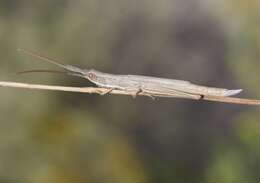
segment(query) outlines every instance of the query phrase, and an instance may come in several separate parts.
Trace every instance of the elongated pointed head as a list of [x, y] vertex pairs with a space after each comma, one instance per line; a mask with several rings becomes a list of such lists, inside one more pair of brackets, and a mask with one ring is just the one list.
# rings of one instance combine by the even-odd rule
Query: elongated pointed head
[[56, 60], [42, 55], [33, 51], [32, 51], [25, 49], [19, 48], [18, 51], [22, 52], [29, 55], [40, 59], [44, 61], [55, 65], [64, 69], [68, 71], [67, 74], [81, 77], [85, 77], [84, 76], [88, 70], [84, 69], [81, 69], [77, 67], [70, 65], [61, 64], [60, 62]]

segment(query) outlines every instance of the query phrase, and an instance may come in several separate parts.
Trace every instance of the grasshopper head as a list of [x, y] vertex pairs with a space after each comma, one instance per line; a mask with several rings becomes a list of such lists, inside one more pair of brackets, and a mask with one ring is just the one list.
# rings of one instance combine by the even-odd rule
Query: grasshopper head
[[84, 78], [88, 79], [90, 81], [95, 83], [97, 80], [97, 76], [95, 70], [91, 69], [89, 70], [84, 70]]

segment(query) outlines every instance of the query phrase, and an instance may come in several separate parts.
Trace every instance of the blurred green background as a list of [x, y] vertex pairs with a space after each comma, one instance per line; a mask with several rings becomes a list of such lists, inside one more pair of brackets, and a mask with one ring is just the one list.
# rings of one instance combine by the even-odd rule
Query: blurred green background
[[[147, 97], [138, 97], [134, 99], [128, 96], [108, 95], [104, 96], [59, 92], [23, 90], [23, 89], [0, 88], [0, 182], [7, 183], [46, 183], [89, 183], [164, 183], [168, 182], [189, 183], [255, 183], [260, 181], [260, 108], [208, 102], [161, 98], [154, 101]], [[52, 66], [16, 52], [17, 47], [28, 48], [59, 59], [64, 63], [119, 74], [134, 74], [156, 76], [188, 80], [198, 84], [228, 88], [241, 88], [245, 90], [239, 97], [260, 98], [260, 60], [260, 4], [259, 0], [196, 0], [162, 0], [158, 1], [144, 0], [112, 0], [108, 1], [96, 0], [38, 0], [32, 1], [0, 0], [0, 80], [71, 86], [91, 86], [92, 84], [83, 79], [73, 77], [43, 73], [24, 75], [14, 75], [17, 71], [39, 68], [57, 69]]]

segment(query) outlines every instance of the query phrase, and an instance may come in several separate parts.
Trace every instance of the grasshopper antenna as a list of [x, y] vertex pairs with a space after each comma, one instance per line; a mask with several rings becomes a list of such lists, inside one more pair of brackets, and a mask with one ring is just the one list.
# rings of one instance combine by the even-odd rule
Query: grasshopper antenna
[[74, 76], [83, 77], [83, 75], [79, 73], [73, 72], [68, 71], [70, 72], [61, 71], [53, 70], [37, 69], [34, 69], [32, 70], [28, 70], [22, 71], [15, 73], [18, 75], [24, 74], [37, 73], [48, 73], [61, 74], [65, 74]]
[[52, 70], [38, 69], [34, 69], [32, 70], [28, 70], [20, 71], [16, 73], [18, 75], [32, 73], [48, 73], [63, 74], [67, 74], [67, 72], [62, 71]]
[[18, 48], [17, 51], [22, 52], [33, 57], [35, 57], [47, 62], [53, 64], [66, 70], [71, 72], [76, 73], [83, 76], [85, 73], [85, 71], [84, 70], [77, 67], [71, 65], [67, 65], [59, 63], [59, 62], [54, 59], [44, 56], [40, 54], [26, 49], [20, 48]]

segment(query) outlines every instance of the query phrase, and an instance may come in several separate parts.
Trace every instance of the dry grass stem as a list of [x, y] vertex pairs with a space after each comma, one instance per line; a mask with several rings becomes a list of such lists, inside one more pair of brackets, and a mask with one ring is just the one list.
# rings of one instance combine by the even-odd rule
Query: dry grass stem
[[[42, 90], [63, 91], [68, 92], [89, 93], [93, 93], [102, 95], [107, 93], [111, 94], [130, 95], [134, 97], [135, 93], [127, 91], [120, 90], [116, 90], [116, 89], [112, 90], [108, 88], [92, 87], [72, 87], [66, 86], [46, 85], [36, 84], [20, 83], [16, 82], [0, 81], [0, 86], [3, 87], [22, 88], [27, 89]], [[221, 102], [235, 104], [256, 105], [260, 105], [260, 100], [246, 99], [242, 98], [230, 97], [205, 96], [199, 100], [204, 100], [217, 102]], [[149, 93], [141, 92], [137, 94], [139, 95], [146, 96], [150, 96]]]

